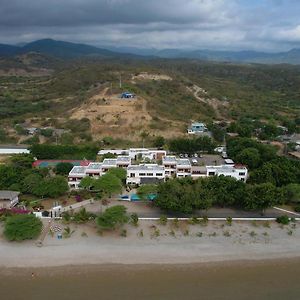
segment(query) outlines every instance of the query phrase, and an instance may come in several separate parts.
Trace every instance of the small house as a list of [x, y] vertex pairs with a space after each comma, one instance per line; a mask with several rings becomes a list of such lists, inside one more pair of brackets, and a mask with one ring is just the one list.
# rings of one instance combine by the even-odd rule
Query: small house
[[203, 123], [197, 122], [193, 122], [195, 123], [192, 123], [190, 127], [188, 129], [188, 134], [200, 134], [206, 132], [207, 132], [207, 128], [205, 124]]
[[17, 205], [19, 201], [19, 199], [18, 197], [20, 193], [15, 191], [1, 190], [0, 193], [0, 207], [3, 208], [11, 208]]

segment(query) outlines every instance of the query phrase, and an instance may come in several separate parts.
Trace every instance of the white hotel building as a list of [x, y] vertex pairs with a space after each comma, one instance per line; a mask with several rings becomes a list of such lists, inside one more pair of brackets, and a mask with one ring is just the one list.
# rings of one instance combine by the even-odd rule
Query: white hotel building
[[248, 177], [248, 170], [245, 166], [241, 165], [223, 165], [219, 166], [207, 166], [206, 168], [207, 172], [207, 176], [219, 176], [223, 175], [224, 176], [229, 176], [241, 181], [246, 182], [246, 181]]
[[131, 185], [152, 184], [160, 182], [165, 180], [165, 168], [162, 166], [155, 164], [143, 164], [139, 165], [132, 165], [127, 168], [127, 175], [126, 184]]
[[172, 177], [182, 178], [190, 176], [194, 179], [197, 179], [201, 177], [216, 176], [229, 176], [241, 181], [246, 182], [248, 175], [248, 171], [245, 166], [232, 164], [228, 165], [208, 166], [197, 166], [191, 165], [190, 159], [180, 159], [173, 156], [164, 156], [162, 160], [162, 165], [154, 164], [149, 164], [131, 165], [131, 156], [119, 156], [114, 159], [105, 159], [100, 163], [95, 162], [91, 163], [86, 167], [80, 167], [76, 166], [69, 172], [68, 182], [70, 189], [78, 189], [81, 179], [87, 176], [98, 178], [107, 173], [109, 169], [119, 167], [127, 170], [127, 174], [126, 183], [129, 185], [137, 185], [155, 183], [160, 182]]

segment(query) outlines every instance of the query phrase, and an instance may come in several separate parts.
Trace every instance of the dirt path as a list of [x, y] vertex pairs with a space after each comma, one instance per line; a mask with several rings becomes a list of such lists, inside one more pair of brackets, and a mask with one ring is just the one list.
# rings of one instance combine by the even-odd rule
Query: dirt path
[[198, 86], [194, 84], [192, 88], [188, 87], [187, 88], [199, 102], [207, 104], [211, 106], [214, 110], [216, 114], [217, 119], [224, 119], [224, 117], [221, 112], [220, 109], [222, 107], [227, 107], [228, 105], [228, 104], [219, 100], [214, 98], [209, 98], [211, 99], [201, 97], [199, 94], [207, 94], [207, 92], [205, 90]]

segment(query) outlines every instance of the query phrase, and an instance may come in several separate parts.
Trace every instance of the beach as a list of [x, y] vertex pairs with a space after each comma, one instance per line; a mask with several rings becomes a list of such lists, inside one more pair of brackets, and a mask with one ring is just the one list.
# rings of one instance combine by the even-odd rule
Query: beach
[[233, 222], [230, 227], [226, 222], [209, 221], [207, 225], [182, 223], [175, 227], [170, 220], [167, 225], [159, 225], [157, 221], [140, 221], [138, 227], [129, 224], [125, 226], [127, 237], [120, 236], [121, 229], [100, 235], [93, 223], [76, 225], [72, 224], [65, 225], [59, 222], [54, 225], [63, 228], [68, 225], [75, 232], [68, 238], [58, 239], [56, 234], [46, 236], [42, 247], [38, 247], [34, 241], [16, 242], [9, 242], [1, 238], [0, 247], [0, 287], [2, 296], [7, 300], [40, 299], [81, 300], [87, 297], [99, 299], [162, 299], [166, 300], [197, 299], [270, 299], [275, 300], [284, 297], [290, 300], [299, 299], [300, 255], [300, 228], [297, 223], [283, 226], [273, 222]]
[[186, 264], [249, 260], [253, 261], [258, 260], [293, 258], [300, 257], [300, 227], [297, 223], [283, 226], [274, 222], [233, 222], [230, 227], [226, 222], [209, 221], [207, 225], [182, 223], [177, 227], [170, 221], [165, 225], [160, 225], [155, 221], [141, 221], [138, 227], [128, 224], [124, 227], [126, 231], [126, 237], [120, 235], [122, 229], [111, 232], [104, 232], [101, 236], [97, 231], [95, 224], [65, 225], [60, 223], [56, 224], [62, 229], [68, 225], [74, 233], [68, 238], [58, 239], [56, 235], [47, 235], [41, 247], [37, 247], [35, 241], [8, 242], [2, 236], [0, 246], [0, 266], [6, 268], [34, 268], [78, 265], [124, 264], [128, 265], [139, 264]]

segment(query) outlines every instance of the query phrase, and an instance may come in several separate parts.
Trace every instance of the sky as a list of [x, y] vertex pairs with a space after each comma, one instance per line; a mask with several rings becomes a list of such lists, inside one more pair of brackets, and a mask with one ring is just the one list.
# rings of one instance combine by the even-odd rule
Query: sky
[[236, 50], [251, 50], [277, 52], [289, 50], [293, 48], [300, 48], [300, 0], [294, 0], [0, 0], [0, 43], [17, 44], [44, 38], [84, 43], [102, 47], [131, 47], [164, 49], [168, 48], [191, 49]]

